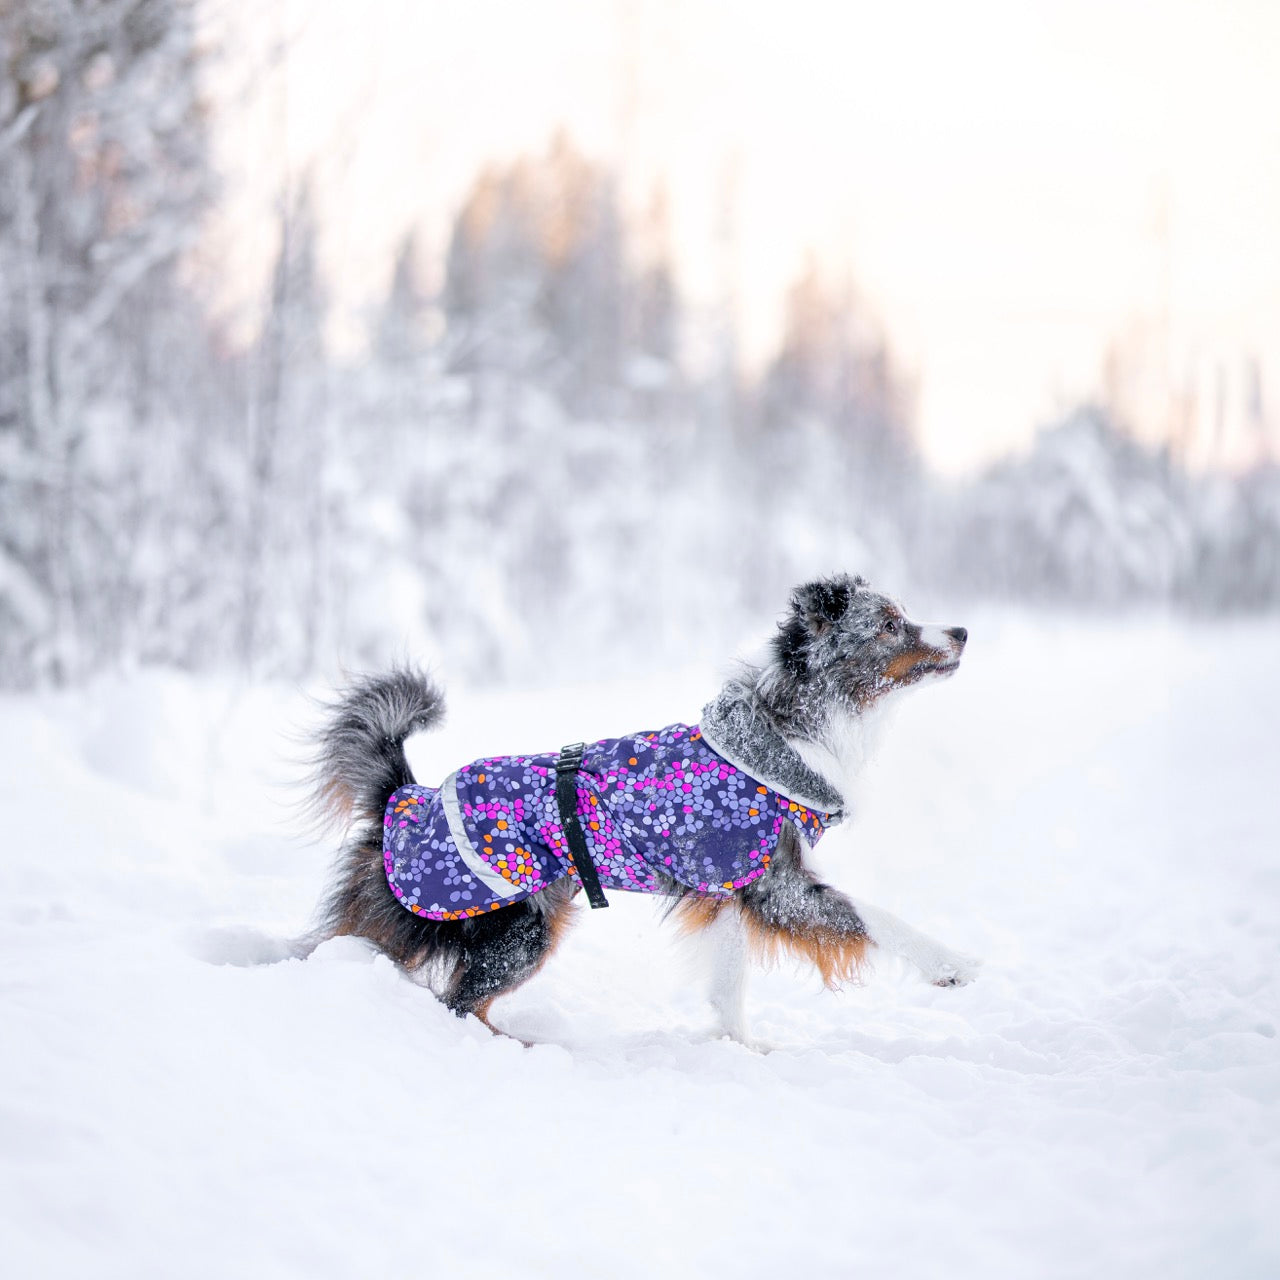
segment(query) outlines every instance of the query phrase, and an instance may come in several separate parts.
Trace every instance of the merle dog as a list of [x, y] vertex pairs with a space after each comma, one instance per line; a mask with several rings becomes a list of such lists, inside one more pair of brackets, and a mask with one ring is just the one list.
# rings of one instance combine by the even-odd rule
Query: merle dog
[[[487, 758], [464, 767], [435, 789], [414, 783], [402, 746], [408, 734], [438, 726], [443, 716], [443, 695], [427, 677], [406, 668], [358, 680], [331, 708], [320, 741], [316, 772], [317, 802], [334, 818], [353, 824], [319, 928], [308, 944], [346, 933], [368, 939], [406, 971], [428, 983], [452, 1010], [487, 1022], [491, 1002], [536, 974], [564, 933], [582, 884], [662, 894], [685, 929], [703, 931], [715, 942], [712, 1000], [727, 1035], [747, 1041], [743, 996], [746, 960], [786, 952], [812, 962], [829, 986], [854, 977], [869, 946], [907, 958], [936, 986], [964, 986], [980, 963], [951, 951], [878, 908], [849, 898], [817, 879], [805, 865], [806, 849], [839, 819], [884, 708], [898, 691], [956, 671], [968, 633], [916, 624], [859, 576], [839, 575], [797, 587], [763, 663], [745, 666], [703, 710], [701, 722], [604, 740], [584, 748], [565, 802], [553, 789], [565, 755]], [[575, 854], [571, 829], [582, 833]]]

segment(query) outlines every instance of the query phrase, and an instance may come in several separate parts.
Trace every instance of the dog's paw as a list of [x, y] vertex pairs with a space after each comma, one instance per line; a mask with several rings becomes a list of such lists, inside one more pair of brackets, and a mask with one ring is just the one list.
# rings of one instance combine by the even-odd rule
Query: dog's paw
[[941, 987], [958, 987], [968, 985], [978, 977], [983, 960], [954, 952], [946, 951], [934, 956], [925, 971], [926, 979], [934, 985]]

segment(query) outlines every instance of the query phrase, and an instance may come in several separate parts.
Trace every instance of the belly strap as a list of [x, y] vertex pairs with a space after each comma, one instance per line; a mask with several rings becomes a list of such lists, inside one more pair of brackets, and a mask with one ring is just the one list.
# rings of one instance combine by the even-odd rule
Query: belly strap
[[577, 811], [577, 794], [576, 777], [584, 759], [585, 745], [580, 742], [563, 747], [557, 759], [555, 793], [561, 824], [568, 846], [571, 858], [592, 909], [608, 907], [608, 902], [600, 884], [597, 869], [590, 855]]

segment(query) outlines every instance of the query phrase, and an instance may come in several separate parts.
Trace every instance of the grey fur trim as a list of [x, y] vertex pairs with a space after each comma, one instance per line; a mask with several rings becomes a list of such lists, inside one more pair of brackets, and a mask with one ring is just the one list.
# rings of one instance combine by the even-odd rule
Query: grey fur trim
[[841, 817], [845, 802], [836, 788], [806, 764], [777, 728], [757, 694], [741, 681], [731, 681], [714, 700], [703, 708], [700, 729], [709, 746], [736, 767], [791, 800], [817, 812], [831, 814], [833, 818]]

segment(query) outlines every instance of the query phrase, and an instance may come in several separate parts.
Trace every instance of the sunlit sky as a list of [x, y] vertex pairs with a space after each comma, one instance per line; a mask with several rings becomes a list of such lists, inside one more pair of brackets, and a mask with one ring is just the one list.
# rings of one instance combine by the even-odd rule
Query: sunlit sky
[[[614, 164], [637, 211], [663, 182], [683, 290], [700, 310], [732, 302], [748, 358], [758, 359], [778, 336], [784, 293], [810, 252], [867, 301], [917, 385], [919, 437], [935, 465], [959, 472], [1024, 441], [1035, 426], [1081, 397], [1099, 393], [1106, 350], [1118, 340], [1157, 348], [1156, 383], [1238, 404], [1246, 360], [1257, 359], [1273, 442], [1280, 434], [1280, 4], [1261, 0], [1036, 3], [987, 0], [866, 3], [567, 0], [462, 2], [295, 0], [271, 10], [227, 0], [236, 14], [215, 122], [228, 199], [211, 243], [228, 306], [248, 298], [269, 254], [269, 209], [282, 181], [313, 171], [324, 221], [323, 254], [336, 307], [334, 341], [348, 343], [388, 277], [390, 248], [410, 224], [439, 252], [450, 214], [483, 164], [541, 150], [560, 126], [589, 154]], [[272, 40], [286, 47], [275, 71], [260, 70]]]

